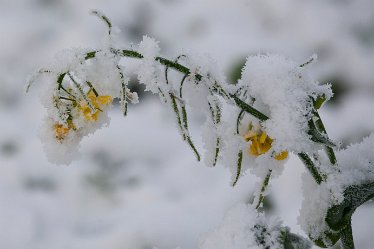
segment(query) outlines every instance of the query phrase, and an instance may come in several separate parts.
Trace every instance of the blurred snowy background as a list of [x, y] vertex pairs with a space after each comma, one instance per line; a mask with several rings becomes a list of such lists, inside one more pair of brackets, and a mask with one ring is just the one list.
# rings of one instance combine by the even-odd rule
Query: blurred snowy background
[[[26, 96], [24, 89], [27, 76], [40, 66], [48, 65], [57, 51], [71, 47], [98, 47], [105, 30], [104, 25], [87, 13], [92, 9], [99, 9], [106, 13], [121, 30], [120, 38], [126, 48], [131, 43], [137, 44], [145, 33], [160, 41], [162, 52], [166, 57], [174, 58], [186, 49], [210, 54], [226, 72], [231, 82], [237, 79], [240, 67], [247, 55], [262, 52], [278, 52], [303, 63], [315, 52], [320, 60], [309, 68], [320, 82], [331, 82], [336, 93], [336, 99], [324, 106], [321, 114], [331, 138], [342, 141], [343, 147], [353, 142], [357, 142], [374, 130], [374, 2], [370, 0], [280, 0], [129, 0], [123, 1], [105, 0], [0, 0], [0, 118], [0, 249], [78, 249], [121, 248], [146, 249], [155, 246], [164, 249], [180, 247], [185, 249], [196, 248], [201, 235], [211, 230], [219, 224], [226, 210], [238, 202], [249, 200], [257, 179], [249, 175], [243, 177], [235, 188], [230, 187], [230, 173], [221, 165], [211, 168], [196, 162], [192, 153], [181, 140], [174, 123], [173, 115], [152, 96], [141, 94], [141, 103], [130, 107], [128, 118], [123, 118], [117, 106], [111, 113], [112, 120], [110, 125], [82, 142], [82, 159], [69, 166], [56, 166], [48, 163], [37, 135], [45, 111], [39, 103], [38, 94], [44, 86], [36, 84]], [[300, 176], [304, 170], [302, 164], [293, 155], [288, 162], [284, 174], [272, 183], [271, 207], [294, 232], [301, 232], [296, 220], [301, 202], [301, 187]], [[353, 229], [357, 248], [373, 249], [374, 203], [367, 203], [359, 209], [353, 217]], [[197, 141], [203, 117], [197, 115], [192, 118], [194, 125], [192, 132]]]

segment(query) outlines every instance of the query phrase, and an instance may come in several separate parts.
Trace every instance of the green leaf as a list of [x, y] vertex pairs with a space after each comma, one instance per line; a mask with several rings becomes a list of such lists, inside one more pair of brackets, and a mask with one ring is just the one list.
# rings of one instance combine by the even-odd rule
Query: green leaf
[[235, 102], [238, 106], [240, 108], [253, 116], [257, 118], [261, 121], [265, 121], [265, 120], [269, 119], [267, 116], [251, 106], [246, 103], [240, 99], [236, 96], [235, 95], [231, 95], [231, 96]]
[[241, 173], [241, 167], [242, 165], [243, 153], [241, 149], [238, 153], [237, 164], [237, 172], [236, 177], [232, 185], [234, 187], [238, 181]]
[[326, 96], [325, 95], [321, 95], [319, 96], [318, 96], [316, 100], [314, 102], [314, 107], [316, 110], [320, 109], [320, 108], [326, 100]]
[[331, 229], [335, 231], [340, 231], [346, 228], [350, 224], [352, 215], [357, 208], [358, 207], [370, 199], [374, 198], [374, 182], [370, 183], [359, 185], [350, 186], [344, 190], [344, 200], [340, 204], [330, 207], [327, 212], [325, 220]]
[[279, 230], [281, 231], [279, 240], [284, 247], [284, 249], [311, 249], [312, 247], [312, 243], [308, 239], [301, 236], [297, 234], [291, 233], [289, 228], [287, 227], [283, 227]]
[[310, 249], [312, 248], [312, 244], [310, 241], [303, 237], [299, 235], [291, 233], [289, 233], [285, 241], [284, 242], [284, 249]]
[[328, 248], [336, 244], [336, 243], [340, 238], [340, 234], [332, 231], [326, 231], [320, 238], [316, 239], [311, 239], [315, 245], [316, 245], [323, 248]]
[[312, 119], [311, 118], [308, 122], [309, 129], [307, 134], [311, 136], [311, 140], [318, 143], [321, 143], [327, 146], [334, 147], [336, 146], [329, 138], [318, 131]]
[[306, 167], [317, 183], [318, 184], [320, 184], [324, 179], [320, 174], [316, 167], [315, 166], [312, 160], [308, 154], [301, 152], [303, 153], [299, 153], [298, 156], [303, 163]]

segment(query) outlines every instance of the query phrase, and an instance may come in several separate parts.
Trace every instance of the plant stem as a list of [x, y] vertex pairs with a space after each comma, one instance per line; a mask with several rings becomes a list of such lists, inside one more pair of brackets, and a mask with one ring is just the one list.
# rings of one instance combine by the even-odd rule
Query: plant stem
[[243, 110], [249, 113], [260, 120], [261, 121], [265, 121], [270, 118], [268, 117], [264, 114], [247, 104], [236, 96], [234, 95], [230, 95], [237, 105], [238, 106]]
[[243, 156], [243, 153], [241, 149], [238, 153], [237, 164], [237, 172], [236, 177], [233, 182], [232, 186], [234, 187], [238, 181], [241, 173], [241, 168]]
[[318, 171], [318, 170], [315, 166], [312, 160], [309, 156], [308, 154], [304, 153], [299, 153], [298, 155], [301, 160], [309, 171], [317, 183], [320, 184], [323, 180], [323, 178]]
[[[234, 101], [237, 106], [241, 109], [255, 117], [261, 121], [266, 121], [269, 117], [243, 101], [237, 96], [234, 94], [228, 94], [217, 82], [213, 87], [213, 91], [225, 98]], [[319, 185], [323, 180], [323, 178], [316, 167], [315, 167], [313, 162], [310, 158], [306, 153], [298, 153], [299, 157], [305, 165], [314, 178]], [[182, 73], [186, 76], [193, 74], [190, 69], [174, 61], [169, 60], [162, 57], [155, 57], [155, 60], [164, 66], [172, 68]], [[112, 53], [125, 57], [140, 59], [145, 58], [142, 54], [136, 51], [123, 49], [121, 50], [111, 49]], [[237, 169], [238, 169], [236, 178], [233, 184], [234, 186], [237, 182], [240, 174], [242, 158], [242, 150], [238, 154], [238, 162]], [[89, 59], [94, 58], [98, 51], [93, 51], [86, 53], [85, 60]], [[199, 74], [195, 74], [194, 76], [197, 81], [202, 81], [203, 76]], [[331, 161], [333, 161], [332, 157], [334, 157], [333, 150], [329, 150], [331, 157]], [[323, 127], [322, 120], [320, 125], [319, 123], [318, 126], [322, 125]], [[178, 123], [178, 125], [182, 125]]]
[[353, 249], [355, 248], [354, 243], [352, 231], [352, 229], [351, 220], [346, 227], [346, 228], [341, 231], [341, 243], [343, 247], [343, 249]]
[[[317, 119], [315, 122], [315, 124], [317, 128], [319, 131], [320, 132], [326, 135], [326, 136], [328, 140], [327, 132], [320, 116], [317, 110], [313, 113]], [[332, 165], [336, 165], [337, 162], [336, 157], [333, 148], [329, 146], [325, 145], [325, 150], [330, 162]]]
[[[221, 95], [226, 98], [231, 98], [236, 103], [239, 108], [243, 109], [250, 114], [257, 118], [261, 121], [265, 121], [269, 118], [266, 115], [239, 99], [236, 95], [232, 94], [227, 94], [219, 85], [215, 85], [217, 93]], [[155, 60], [161, 64], [169, 68], [169, 67], [174, 69], [186, 75], [190, 75], [192, 74], [190, 69], [176, 62], [166, 59], [162, 57], [155, 57]], [[140, 59], [144, 58], [143, 55], [136, 51], [130, 50], [118, 50], [112, 49], [111, 51], [115, 54], [125, 57]], [[90, 59], [95, 57], [98, 51], [93, 51], [86, 53], [85, 60]], [[202, 80], [203, 76], [199, 74], [195, 74], [195, 78], [198, 82]]]
[[260, 191], [258, 202], [256, 206], [256, 209], [258, 209], [263, 202], [265, 196], [264, 195], [265, 190], [269, 183], [272, 171], [273, 170], [269, 170], [269, 171], [264, 180]]

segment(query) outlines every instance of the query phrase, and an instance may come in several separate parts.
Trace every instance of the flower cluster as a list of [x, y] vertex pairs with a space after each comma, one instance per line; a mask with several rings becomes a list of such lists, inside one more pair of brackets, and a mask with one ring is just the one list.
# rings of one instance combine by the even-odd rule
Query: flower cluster
[[99, 116], [99, 113], [103, 111], [99, 108], [101, 108], [106, 105], [110, 104], [112, 101], [112, 97], [108, 95], [100, 96], [96, 95], [91, 89], [87, 95], [88, 97], [95, 109], [94, 110], [90, 109], [89, 104], [89, 103], [85, 101], [81, 101], [79, 105], [80, 105], [79, 108], [82, 112], [87, 120], [92, 122], [93, 121], [97, 121]]
[[127, 79], [124, 75], [123, 71], [118, 64], [119, 60], [117, 55], [112, 51], [107, 51], [95, 52], [95, 57], [91, 58], [89, 53], [85, 50], [77, 49], [71, 49], [58, 54], [55, 63], [51, 64], [50, 68], [41, 70], [31, 78], [29, 83], [46, 80], [54, 84], [47, 84], [45, 96], [42, 96], [43, 103], [47, 110], [47, 116], [40, 135], [42, 139], [49, 161], [58, 164], [68, 164], [79, 156], [78, 150], [79, 144], [82, 138], [92, 133], [103, 126], [108, 124], [109, 120], [107, 111], [115, 98], [119, 98], [123, 112], [126, 114], [128, 102], [137, 103], [138, 98], [136, 93], [131, 92], [127, 87]]
[[[112, 97], [108, 95], [99, 96], [95, 90], [92, 87], [86, 94], [86, 98], [80, 99], [75, 97], [71, 92], [69, 93], [72, 98], [65, 98], [60, 96], [59, 99], [64, 99], [73, 102], [66, 105], [65, 108], [69, 114], [64, 125], [57, 121], [54, 125], [55, 137], [61, 144], [65, 138], [66, 138], [70, 131], [77, 131], [78, 127], [81, 129], [84, 127], [79, 127], [76, 121], [84, 119], [85, 122], [94, 122], [98, 121], [100, 113], [103, 112], [103, 109], [112, 103]], [[75, 116], [72, 115], [74, 112]]]

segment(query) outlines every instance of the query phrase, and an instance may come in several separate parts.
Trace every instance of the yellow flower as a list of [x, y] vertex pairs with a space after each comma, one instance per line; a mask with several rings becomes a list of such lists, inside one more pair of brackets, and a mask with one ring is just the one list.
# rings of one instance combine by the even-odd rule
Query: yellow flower
[[[252, 142], [248, 150], [248, 153], [256, 157], [266, 153], [267, 152], [271, 149], [273, 140], [268, 136], [266, 132], [261, 130], [261, 129], [256, 130], [250, 125], [248, 131], [244, 136], [245, 141], [247, 142], [251, 141]], [[279, 160], [283, 160], [287, 158], [288, 156], [288, 151], [283, 151], [279, 153], [274, 155], [274, 159]]]
[[67, 120], [67, 124], [65, 125], [59, 123], [55, 123], [54, 127], [55, 135], [56, 139], [60, 141], [62, 141], [68, 135], [69, 131], [73, 129], [74, 130], [76, 129], [71, 119], [70, 118]]
[[274, 158], [277, 160], [283, 160], [287, 158], [288, 156], [288, 151], [283, 151], [279, 153], [274, 155]]
[[97, 121], [97, 120], [99, 116], [99, 112], [101, 112], [101, 108], [106, 105], [110, 104], [112, 101], [112, 97], [108, 95], [98, 96], [96, 96], [91, 90], [87, 95], [95, 109], [94, 111], [91, 110], [87, 102], [83, 100], [80, 104], [79, 108], [82, 112], [86, 120], [91, 121]]
[[61, 124], [55, 124], [54, 127], [55, 135], [56, 139], [60, 140], [60, 141], [64, 139], [67, 135], [69, 132], [71, 128], [65, 126]]

